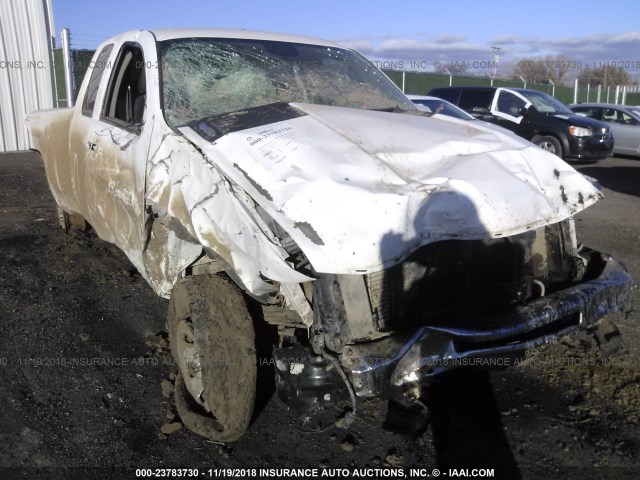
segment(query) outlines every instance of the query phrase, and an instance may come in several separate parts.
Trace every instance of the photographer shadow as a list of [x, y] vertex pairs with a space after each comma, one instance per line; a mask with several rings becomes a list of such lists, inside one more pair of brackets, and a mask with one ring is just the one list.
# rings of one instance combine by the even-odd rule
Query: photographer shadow
[[429, 386], [422, 401], [426, 404], [430, 414], [430, 423], [436, 455], [436, 465], [442, 472], [451, 469], [495, 469], [495, 478], [518, 479], [522, 477], [502, 425], [502, 419], [488, 372], [460, 369], [443, 375], [438, 381]]
[[[382, 260], [398, 258], [406, 252], [413, 252], [400, 264], [385, 270], [382, 296], [393, 306], [381, 315], [390, 319], [386, 329], [411, 331], [425, 325], [451, 325], [480, 314], [482, 309], [494, 309], [503, 299], [491, 294], [492, 283], [504, 281], [511, 273], [508, 266], [524, 261], [522, 248], [506, 240], [498, 240], [478, 251], [478, 241], [457, 239], [463, 230], [467, 239], [488, 240], [492, 237], [480, 219], [473, 201], [459, 192], [443, 189], [432, 193], [418, 210], [413, 221], [415, 236], [411, 238], [395, 232], [388, 232], [380, 243]], [[436, 464], [442, 473], [452, 469], [495, 469], [496, 478], [518, 479], [522, 478], [506, 436], [488, 372], [462, 368], [437, 376], [424, 391], [421, 401], [427, 408], [436, 454]], [[424, 234], [439, 239], [433, 242], [425, 241]], [[427, 358], [436, 352], [422, 351], [422, 357]], [[428, 245], [417, 249], [422, 244]]]

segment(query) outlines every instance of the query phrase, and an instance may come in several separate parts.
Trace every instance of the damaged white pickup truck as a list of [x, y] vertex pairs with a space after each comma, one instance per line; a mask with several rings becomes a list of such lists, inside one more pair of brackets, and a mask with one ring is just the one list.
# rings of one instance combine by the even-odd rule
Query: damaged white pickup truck
[[28, 121], [65, 229], [77, 218], [90, 224], [99, 237], [120, 247], [160, 297], [170, 298], [168, 325], [171, 347], [179, 367], [175, 398], [182, 420], [189, 428], [213, 440], [232, 441], [244, 434], [253, 413], [257, 366], [255, 325], [259, 322], [275, 325], [281, 339], [272, 354], [279, 394], [309, 424], [326, 422], [328, 413], [346, 407], [343, 424], [353, 420], [357, 398], [377, 396], [404, 402], [418, 401], [421, 387], [446, 370], [458, 367], [465, 360], [512, 356], [555, 339], [576, 328], [588, 328], [607, 313], [627, 307], [631, 278], [613, 258], [581, 246], [576, 240], [572, 216], [601, 198], [599, 187], [556, 157], [517, 137], [480, 124], [421, 112], [373, 65], [356, 52], [316, 39], [237, 30], [157, 30], [124, 33], [99, 46], [73, 108], [32, 113]]

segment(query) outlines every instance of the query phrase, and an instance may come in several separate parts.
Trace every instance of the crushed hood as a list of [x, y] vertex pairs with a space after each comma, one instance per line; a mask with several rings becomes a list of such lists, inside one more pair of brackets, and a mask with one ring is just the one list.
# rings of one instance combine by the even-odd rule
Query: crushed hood
[[589, 180], [560, 159], [513, 135], [502, 133], [476, 122], [403, 113], [393, 113], [306, 104], [290, 104], [282, 115], [266, 114], [260, 117], [259, 109], [253, 109], [251, 122], [235, 123], [228, 118], [218, 126], [215, 117], [180, 130], [226, 177], [246, 191], [298, 244], [318, 272], [361, 273], [378, 270], [396, 263], [421, 245], [445, 239], [479, 239], [513, 235], [567, 218], [598, 200], [601, 192]]

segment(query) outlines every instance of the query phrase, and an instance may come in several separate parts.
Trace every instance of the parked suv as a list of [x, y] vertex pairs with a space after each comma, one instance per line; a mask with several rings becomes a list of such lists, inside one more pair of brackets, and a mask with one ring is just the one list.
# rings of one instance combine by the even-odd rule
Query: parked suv
[[501, 126], [512, 131], [544, 149], [564, 159], [598, 159], [608, 157], [612, 152], [614, 140], [609, 127], [603, 122], [575, 115], [568, 107], [546, 93], [534, 90], [516, 88], [478, 87], [444, 87], [430, 90], [429, 94], [449, 101], [478, 118]]

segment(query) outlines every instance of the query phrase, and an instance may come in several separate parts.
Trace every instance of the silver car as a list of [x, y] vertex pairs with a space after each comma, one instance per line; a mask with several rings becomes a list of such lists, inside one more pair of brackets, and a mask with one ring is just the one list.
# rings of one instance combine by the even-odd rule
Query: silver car
[[613, 134], [615, 140], [613, 154], [620, 154], [640, 156], [640, 106], [633, 106], [613, 104], [595, 103], [581, 103], [571, 105], [568, 107], [578, 115], [592, 118], [603, 121], [609, 125]]

